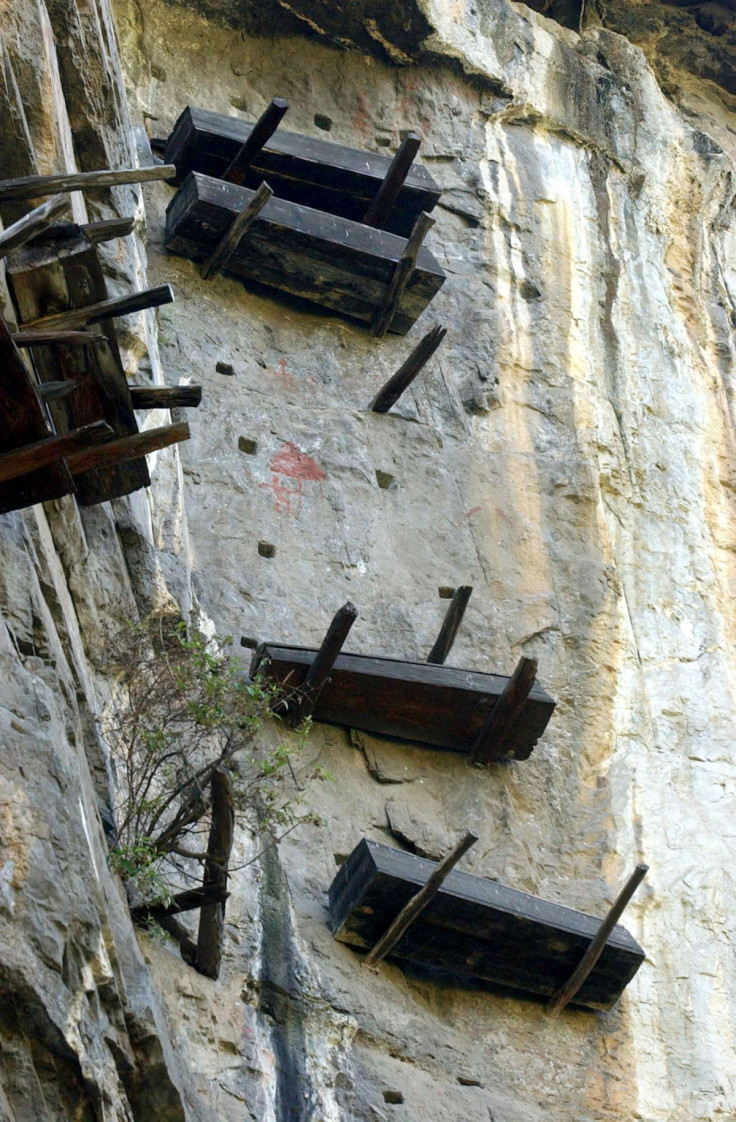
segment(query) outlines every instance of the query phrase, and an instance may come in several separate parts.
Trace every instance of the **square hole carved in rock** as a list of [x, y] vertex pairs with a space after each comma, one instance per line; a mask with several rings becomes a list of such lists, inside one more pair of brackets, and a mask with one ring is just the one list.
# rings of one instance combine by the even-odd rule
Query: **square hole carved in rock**
[[393, 474], [380, 470], [376, 469], [376, 478], [379, 488], [384, 490], [395, 491], [398, 486], [398, 482]]
[[272, 559], [276, 553], [276, 548], [274, 544], [264, 541], [258, 541], [258, 553], [261, 557]]
[[256, 455], [258, 444], [256, 439], [248, 437], [240, 436], [238, 440], [238, 449], [242, 452], [249, 455]]
[[395, 1105], [404, 1103], [404, 1097], [402, 1092], [397, 1090], [383, 1090], [383, 1098], [385, 1103]]

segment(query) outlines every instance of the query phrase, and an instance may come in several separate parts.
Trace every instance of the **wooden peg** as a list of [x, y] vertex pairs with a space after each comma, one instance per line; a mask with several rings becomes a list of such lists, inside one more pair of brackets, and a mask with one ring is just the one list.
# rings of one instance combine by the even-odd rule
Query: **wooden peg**
[[134, 231], [135, 217], [125, 217], [98, 221], [85, 224], [81, 227], [84, 234], [95, 244], [100, 244], [118, 238], [128, 236]]
[[252, 162], [271, 137], [278, 127], [289, 107], [289, 103], [285, 99], [274, 98], [253, 127], [249, 136], [231, 162], [227, 168], [222, 178], [226, 181], [236, 184], [242, 184]]
[[437, 866], [421, 889], [405, 905], [383, 935], [363, 959], [363, 966], [374, 966], [389, 954], [409, 927], [418, 917], [437, 893], [447, 876], [466, 852], [478, 841], [478, 835], [473, 831], [467, 831], [463, 838]]
[[69, 201], [65, 195], [59, 194], [34, 209], [0, 233], [0, 258], [3, 258], [35, 238], [49, 226], [53, 220], [69, 206]]
[[0, 484], [63, 459], [71, 454], [80, 453], [89, 446], [101, 444], [115, 436], [112, 429], [105, 421], [99, 421], [60, 435], [52, 436], [0, 455]]
[[230, 226], [220, 240], [212, 253], [203, 264], [200, 269], [200, 276], [205, 280], [213, 279], [218, 272], [226, 267], [228, 261], [236, 249], [240, 241], [252, 225], [257, 217], [274, 194], [272, 190], [264, 180], [253, 197], [240, 213], [235, 216]]
[[137, 386], [131, 385], [130, 392], [133, 408], [137, 410], [159, 408], [197, 408], [202, 401], [202, 385], [174, 386]]
[[121, 297], [106, 300], [80, 308], [71, 308], [57, 313], [44, 316], [24, 324], [24, 330], [73, 329], [97, 323], [107, 319], [134, 313], [173, 302], [174, 296], [172, 287], [168, 284]]
[[437, 639], [427, 659], [428, 663], [443, 665], [450, 652], [473, 590], [472, 586], [462, 586], [456, 589], [447, 611]]
[[404, 183], [421, 144], [420, 138], [413, 132], [408, 134], [401, 144], [393, 159], [377, 193], [367, 210], [362, 224], [379, 228], [383, 226]]
[[569, 979], [548, 1002], [547, 1009], [551, 1017], [556, 1018], [575, 997], [594, 968], [605, 948], [606, 943], [636, 889], [644, 878], [648, 870], [647, 864], [638, 864], [610, 909], [584, 955], [580, 963]]
[[[337, 658], [345, 642], [349, 632], [358, 615], [358, 611], [349, 600], [336, 612], [320, 647], [301, 684], [299, 698], [295, 706], [288, 710], [289, 717], [295, 723], [299, 720], [311, 715], [321, 692], [328, 679]], [[276, 706], [277, 712], [286, 710], [286, 705]]]
[[152, 167], [115, 170], [106, 170], [45, 176], [39, 175], [0, 181], [0, 201], [19, 199], [23, 200], [59, 193], [68, 193], [74, 191], [171, 179], [176, 177], [176, 168], [172, 165], [159, 165]]
[[189, 425], [183, 422], [175, 424], [158, 427], [112, 441], [98, 448], [66, 457], [66, 463], [72, 475], [79, 475], [88, 470], [106, 467], [136, 459], [155, 451], [189, 439], [190, 433]]
[[422, 212], [417, 219], [403, 252], [396, 266], [382, 305], [374, 321], [371, 333], [378, 338], [383, 338], [389, 329], [394, 315], [399, 305], [416, 265], [417, 258], [425, 236], [436, 222], [427, 212]]
[[423, 337], [400, 368], [381, 389], [371, 403], [370, 410], [381, 414], [388, 412], [416, 377], [441, 344], [447, 332], [446, 328], [437, 325]]
[[[227, 888], [228, 870], [234, 835], [234, 796], [232, 778], [227, 768], [217, 768], [212, 772], [211, 787], [211, 821], [203, 879], [203, 888], [213, 888], [225, 893]], [[195, 965], [198, 971], [208, 977], [217, 979], [220, 969], [224, 931], [225, 899], [203, 905], [200, 914]]]
[[97, 332], [65, 330], [50, 330], [28, 331], [23, 330], [12, 335], [15, 345], [20, 348], [27, 348], [53, 344], [86, 346], [99, 344], [107, 341], [104, 334]]
[[477, 766], [484, 766], [492, 760], [504, 758], [505, 742], [509, 733], [518, 719], [534, 685], [537, 669], [537, 660], [522, 657], [502, 693], [496, 702], [484, 727], [477, 738], [471, 754], [471, 763]]

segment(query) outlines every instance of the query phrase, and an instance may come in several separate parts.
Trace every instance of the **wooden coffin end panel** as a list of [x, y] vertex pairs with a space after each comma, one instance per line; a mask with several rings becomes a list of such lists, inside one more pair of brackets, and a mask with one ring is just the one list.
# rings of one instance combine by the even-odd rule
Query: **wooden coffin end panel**
[[[374, 321], [406, 243], [403, 238], [278, 198], [270, 199], [228, 260], [227, 271], [239, 278], [317, 304], [343, 316], [369, 324]], [[254, 191], [194, 172], [187, 176], [167, 208], [166, 248], [200, 262], [209, 256], [236, 216], [252, 199]], [[413, 273], [391, 325], [392, 332], [405, 335], [445, 282], [445, 273], [427, 248], [422, 246]]]
[[[392, 952], [392, 958], [474, 984], [548, 999], [569, 978], [599, 927], [600, 920], [494, 882], [454, 870], [447, 878], [439, 893], [401, 939]], [[364, 838], [341, 866], [329, 890], [329, 924], [335, 939], [358, 948], [370, 948], [435, 868], [435, 863]], [[600, 1011], [610, 1010], [639, 968], [646, 954], [625, 928], [616, 926], [596, 967], [575, 998], [575, 1004]]]
[[[390, 157], [348, 148], [330, 141], [304, 136], [279, 128], [255, 158], [243, 185], [254, 190], [265, 178], [279, 198], [359, 222], [376, 194], [391, 163]], [[221, 179], [229, 164], [252, 131], [253, 123], [199, 108], [187, 107], [179, 117], [165, 145], [164, 161], [175, 164], [180, 182], [191, 171]], [[413, 164], [383, 228], [402, 237], [408, 237], [419, 214], [432, 211], [441, 197], [441, 190], [429, 171], [422, 164]]]
[[[328, 681], [320, 695], [313, 714], [315, 720], [409, 741], [431, 747], [470, 753], [477, 737], [508, 680], [505, 676], [462, 670], [449, 666], [343, 653], [338, 656]], [[551, 718], [556, 703], [536, 682], [511, 736], [504, 746], [503, 759], [527, 759]], [[251, 670], [291, 689], [300, 685], [316, 654], [316, 649], [263, 644], [255, 654]]]

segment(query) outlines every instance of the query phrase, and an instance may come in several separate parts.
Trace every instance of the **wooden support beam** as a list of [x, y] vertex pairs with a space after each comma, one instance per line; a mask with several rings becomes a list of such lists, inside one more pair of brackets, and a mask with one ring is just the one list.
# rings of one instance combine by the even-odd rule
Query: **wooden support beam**
[[289, 107], [288, 101], [280, 98], [274, 98], [254, 126], [250, 134], [226, 169], [222, 177], [225, 181], [242, 185], [251, 163], [275, 132]]
[[312, 714], [319, 695], [327, 681], [337, 658], [358, 615], [356, 608], [349, 600], [336, 612], [320, 647], [300, 686], [300, 693], [293, 719], [302, 719]]
[[453, 849], [436, 867], [424, 885], [408, 902], [402, 909], [384, 934], [363, 959], [363, 966], [374, 966], [387, 956], [403, 935], [437, 893], [446, 877], [462, 857], [478, 840], [478, 835], [473, 831], [467, 831], [463, 838]]
[[422, 141], [415, 133], [409, 133], [400, 146], [393, 159], [377, 193], [363, 217], [363, 225], [382, 228], [386, 221], [411, 168]]
[[5, 229], [0, 234], [0, 258], [4, 257], [33, 239], [48, 227], [53, 220], [69, 206], [69, 201], [64, 194], [59, 194], [37, 207]]
[[81, 228], [82, 232], [95, 244], [100, 244], [118, 238], [130, 235], [134, 231], [135, 217], [123, 217], [114, 219], [102, 220], [84, 224]]
[[75, 191], [171, 179], [176, 177], [176, 168], [172, 165], [157, 165], [153, 167], [73, 173], [54, 175], [38, 175], [0, 181], [0, 201], [32, 199], [61, 192], [66, 193]]
[[436, 325], [420, 341], [400, 368], [385, 384], [372, 401], [370, 407], [371, 411], [382, 413], [388, 412], [416, 377], [441, 344], [447, 332], [446, 328]]
[[605, 948], [607, 942], [630, 899], [648, 871], [647, 864], [638, 864], [610, 909], [576, 969], [569, 979], [548, 1002], [547, 1009], [551, 1017], [556, 1018], [575, 997], [593, 970]]
[[77, 476], [89, 470], [102, 468], [130, 461], [190, 438], [190, 431], [187, 423], [183, 422], [147, 430], [137, 434], [114, 440], [99, 448], [66, 457], [66, 463], [72, 475]]
[[391, 322], [413, 273], [419, 252], [426, 235], [436, 222], [427, 212], [422, 212], [417, 219], [403, 252], [396, 266], [391, 280], [388, 286], [385, 297], [372, 326], [371, 333], [378, 338], [383, 338], [389, 330]]
[[0, 484], [63, 459], [71, 454], [79, 453], [86, 448], [103, 443], [114, 436], [112, 428], [103, 420], [61, 435], [52, 436], [0, 455]]
[[158, 408], [197, 408], [201, 402], [202, 396], [202, 385], [185, 385], [172, 387], [166, 386], [130, 386], [130, 392], [134, 410], [138, 410]]
[[77, 390], [80, 384], [75, 380], [58, 380], [39, 384], [35, 387], [42, 401], [47, 403], [60, 400]]
[[213, 279], [219, 271], [225, 268], [230, 258], [239, 244], [242, 238], [253, 224], [258, 215], [273, 196], [273, 191], [264, 180], [254, 196], [241, 212], [235, 216], [230, 226], [220, 240], [212, 253], [205, 261], [200, 268], [200, 276], [205, 280]]
[[98, 345], [107, 341], [105, 336], [97, 332], [66, 330], [50, 330], [28, 331], [13, 332], [13, 341], [18, 348], [27, 348], [52, 344], [71, 345]]
[[447, 611], [437, 639], [427, 659], [428, 663], [443, 665], [450, 652], [473, 590], [472, 586], [462, 586], [456, 589]]
[[24, 329], [74, 329], [97, 323], [107, 319], [135, 313], [150, 308], [158, 307], [173, 302], [174, 296], [172, 286], [168, 284], [107, 300], [79, 308], [72, 308], [42, 317], [24, 324]]
[[157, 920], [164, 916], [173, 916], [186, 911], [195, 910], [209, 904], [222, 904], [228, 898], [229, 894], [221, 885], [207, 884], [200, 887], [184, 891], [174, 895], [168, 905], [153, 904], [147, 905], [137, 905], [131, 908], [131, 915], [134, 921], [138, 922], [150, 917]]
[[476, 741], [471, 754], [471, 762], [476, 766], [484, 766], [493, 759], [504, 758], [504, 744], [518, 719], [534, 685], [537, 669], [537, 660], [522, 657], [501, 695], [498, 699]]
[[[225, 768], [217, 768], [212, 772], [211, 789], [211, 822], [204, 873], [204, 885], [217, 887], [224, 892], [227, 886], [228, 871], [234, 831], [234, 796], [231, 773]], [[195, 966], [198, 971], [208, 977], [217, 979], [220, 969], [224, 930], [225, 902], [204, 905], [200, 913]]]

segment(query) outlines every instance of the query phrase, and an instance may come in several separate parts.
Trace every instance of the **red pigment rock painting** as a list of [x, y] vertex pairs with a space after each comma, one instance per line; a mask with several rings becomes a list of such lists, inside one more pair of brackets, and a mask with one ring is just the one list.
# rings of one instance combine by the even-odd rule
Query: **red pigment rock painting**
[[270, 467], [272, 474], [271, 482], [258, 485], [272, 490], [275, 497], [274, 510], [280, 513], [286, 513], [296, 516], [300, 513], [304, 486], [306, 481], [322, 482], [327, 479], [327, 475], [311, 456], [303, 452], [291, 442], [286, 442], [283, 448], [270, 459]]

